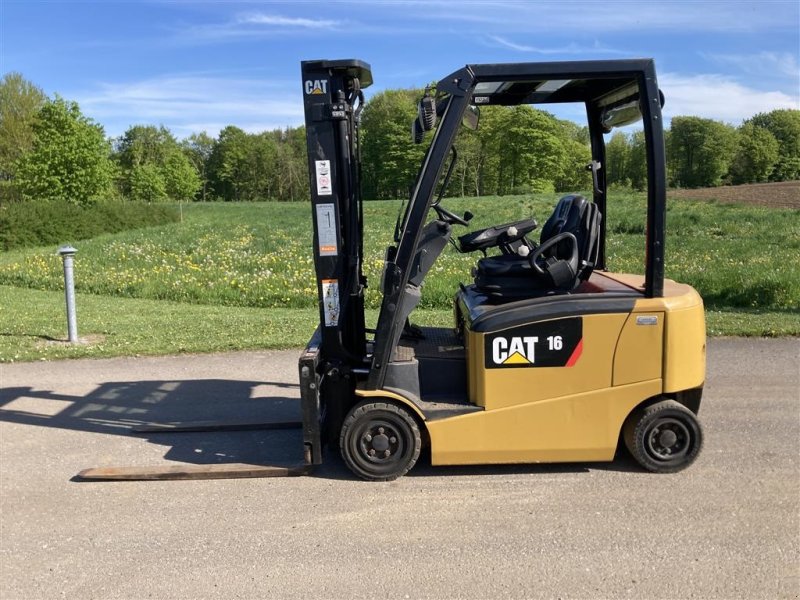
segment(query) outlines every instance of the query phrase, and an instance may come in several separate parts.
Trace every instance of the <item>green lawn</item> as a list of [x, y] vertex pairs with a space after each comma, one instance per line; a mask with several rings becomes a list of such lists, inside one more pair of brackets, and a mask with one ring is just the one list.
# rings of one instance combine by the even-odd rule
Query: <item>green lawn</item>
[[[305, 346], [315, 329], [317, 316], [316, 309], [280, 308], [267, 309], [210, 305], [198, 305], [166, 301], [77, 294], [77, 304], [79, 336], [85, 343], [73, 345], [65, 343], [67, 337], [64, 292], [40, 291], [0, 285], [0, 363], [43, 359], [177, 354], [234, 350], [299, 348]], [[453, 322], [451, 311], [422, 309], [415, 313], [415, 322], [424, 325], [447, 326]], [[367, 318], [372, 327], [377, 317], [377, 310], [368, 310]]]
[[[89, 334], [92, 344], [68, 349], [45, 339], [64, 337], [63, 278], [55, 248], [37, 248], [2, 253], [0, 263], [0, 360], [19, 360], [46, 357], [197, 352], [229, 349], [295, 347], [304, 344], [316, 324], [316, 301], [311, 246], [310, 208], [306, 203], [206, 204], [184, 207], [184, 222], [72, 242], [79, 249], [75, 264], [81, 337]], [[800, 211], [677, 200], [669, 204], [666, 276], [691, 284], [705, 297], [710, 335], [800, 335]], [[643, 272], [644, 196], [630, 193], [613, 196], [609, 203], [608, 264], [614, 271]], [[428, 277], [417, 321], [449, 323], [453, 293], [459, 282], [468, 282], [476, 255], [460, 255], [449, 247]], [[444, 203], [453, 211], [471, 210], [475, 215], [473, 229], [533, 215], [542, 223], [550, 213], [556, 199], [554, 195], [448, 200]], [[400, 203], [396, 202], [365, 203], [365, 270], [371, 282], [366, 304], [374, 311], [380, 304], [376, 289], [385, 248], [389, 243]]]

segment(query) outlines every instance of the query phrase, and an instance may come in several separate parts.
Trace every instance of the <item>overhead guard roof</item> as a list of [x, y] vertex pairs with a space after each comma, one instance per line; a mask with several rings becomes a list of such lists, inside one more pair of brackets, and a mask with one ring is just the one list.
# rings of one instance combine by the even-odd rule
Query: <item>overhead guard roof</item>
[[477, 83], [473, 96], [475, 105], [495, 104], [506, 105], [579, 102], [594, 102], [603, 105], [611, 105], [638, 93], [638, 78], [654, 73], [653, 61], [649, 59], [618, 60], [488, 64], [476, 64], [466, 66], [475, 76]]

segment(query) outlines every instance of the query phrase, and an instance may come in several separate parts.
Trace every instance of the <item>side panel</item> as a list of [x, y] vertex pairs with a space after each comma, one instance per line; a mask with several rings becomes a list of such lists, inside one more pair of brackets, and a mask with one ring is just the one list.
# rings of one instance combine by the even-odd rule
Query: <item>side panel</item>
[[[633, 312], [638, 315], [659, 312], [664, 313], [663, 338], [663, 360], [662, 365], [664, 385], [663, 393], [671, 393], [694, 389], [703, 385], [705, 379], [706, 361], [706, 336], [704, 308], [702, 298], [691, 286], [666, 279], [664, 279], [664, 297], [637, 300]], [[641, 276], [625, 274], [607, 273], [606, 276], [633, 287], [639, 287], [642, 282]]]
[[660, 394], [662, 387], [662, 380], [649, 381], [536, 402], [532, 402], [491, 411], [480, 412], [426, 423], [431, 441], [432, 465], [545, 462], [611, 461], [616, 450], [620, 429], [629, 412], [642, 400]]
[[666, 314], [666, 330], [664, 368], [664, 392], [676, 392], [692, 389], [703, 385], [705, 379], [706, 359], [705, 317], [702, 301], [693, 307], [671, 311]]
[[[538, 322], [530, 326], [489, 333], [468, 332], [470, 400], [488, 411], [587, 392], [611, 387], [614, 356], [617, 341], [628, 314], [600, 314]], [[525, 338], [536, 338], [535, 347], [547, 353], [550, 347], [551, 337], [557, 337], [556, 325], [576, 320], [581, 320], [582, 336], [579, 345], [575, 348], [564, 346], [563, 350], [569, 351], [561, 363], [565, 366], [541, 366], [513, 364], [516, 356], [511, 357], [512, 364], [496, 368], [485, 368], [494, 358], [486, 354], [486, 344], [493, 346], [487, 336], [504, 335], [508, 341], [506, 347], [497, 349], [508, 354], [522, 345], [524, 354], [530, 341]], [[566, 343], [569, 330], [569, 325], [562, 341]], [[541, 334], [536, 335], [535, 328], [541, 328]], [[521, 340], [513, 346], [515, 338]]]
[[[706, 362], [706, 337], [704, 308], [702, 298], [691, 286], [666, 279], [664, 283], [664, 297], [638, 300], [634, 309], [635, 313], [644, 313], [648, 311], [664, 311], [664, 344], [663, 366], [664, 394], [688, 390], [702, 386], [705, 380]], [[633, 281], [633, 276], [613, 275], [619, 279], [627, 278]]]
[[660, 312], [634, 312], [628, 318], [623, 328], [618, 342], [614, 360], [613, 385], [616, 386], [661, 378], [662, 372], [664, 313]]

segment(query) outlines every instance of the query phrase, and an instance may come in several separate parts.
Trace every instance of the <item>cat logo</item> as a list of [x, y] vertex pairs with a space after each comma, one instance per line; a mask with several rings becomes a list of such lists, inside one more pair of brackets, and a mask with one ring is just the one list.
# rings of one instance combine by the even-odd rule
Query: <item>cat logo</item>
[[525, 368], [571, 367], [578, 363], [583, 352], [582, 318], [571, 317], [523, 325], [494, 334], [487, 334], [484, 343], [484, 364], [487, 369]]
[[538, 341], [538, 337], [530, 336], [524, 337], [512, 337], [509, 339], [502, 337], [495, 337], [492, 342], [492, 359], [495, 364], [514, 365], [535, 364], [535, 346]]
[[320, 95], [327, 93], [328, 80], [305, 80], [304, 85], [305, 95]]

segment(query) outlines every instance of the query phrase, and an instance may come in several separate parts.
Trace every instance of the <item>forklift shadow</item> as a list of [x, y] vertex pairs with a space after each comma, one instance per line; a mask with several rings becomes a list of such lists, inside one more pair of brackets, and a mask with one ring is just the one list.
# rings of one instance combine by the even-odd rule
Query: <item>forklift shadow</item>
[[[203, 380], [162, 380], [103, 383], [84, 396], [66, 394], [30, 387], [0, 388], [0, 422], [120, 436], [166, 447], [163, 458], [168, 464], [219, 465], [238, 463], [253, 465], [295, 466], [302, 462], [302, 434], [300, 429], [258, 429], [259, 424], [300, 421], [299, 385], [277, 382], [207, 379]], [[571, 463], [457, 466], [432, 466], [427, 451], [407, 477], [507, 477], [511, 476], [586, 473], [594, 470], [642, 472], [625, 454], [611, 463]], [[191, 432], [135, 432], [133, 428], [150, 425], [173, 425], [199, 422], [242, 426], [243, 430]], [[311, 476], [324, 479], [350, 480], [354, 478], [336, 451], [326, 449], [324, 462], [313, 469]], [[123, 466], [132, 462], [139, 464], [144, 461], [136, 458], [136, 447], [126, 443], [104, 453], [104, 460], [114, 462], [110, 465], [76, 465], [77, 468], [100, 466]]]
[[[72, 395], [28, 387], [0, 388], [0, 422], [121, 436], [167, 447], [163, 458], [168, 461], [198, 465], [240, 463], [259, 465], [295, 465], [302, 462], [302, 434], [300, 429], [258, 430], [258, 424], [300, 421], [299, 389], [295, 383], [207, 379], [203, 380], [165, 380], [102, 383], [86, 395]], [[150, 425], [172, 425], [199, 422], [242, 425], [244, 430], [193, 432], [175, 432], [165, 431], [137, 433], [132, 428]], [[129, 442], [104, 453], [115, 466], [123, 466], [127, 462], [136, 462], [136, 449]]]

